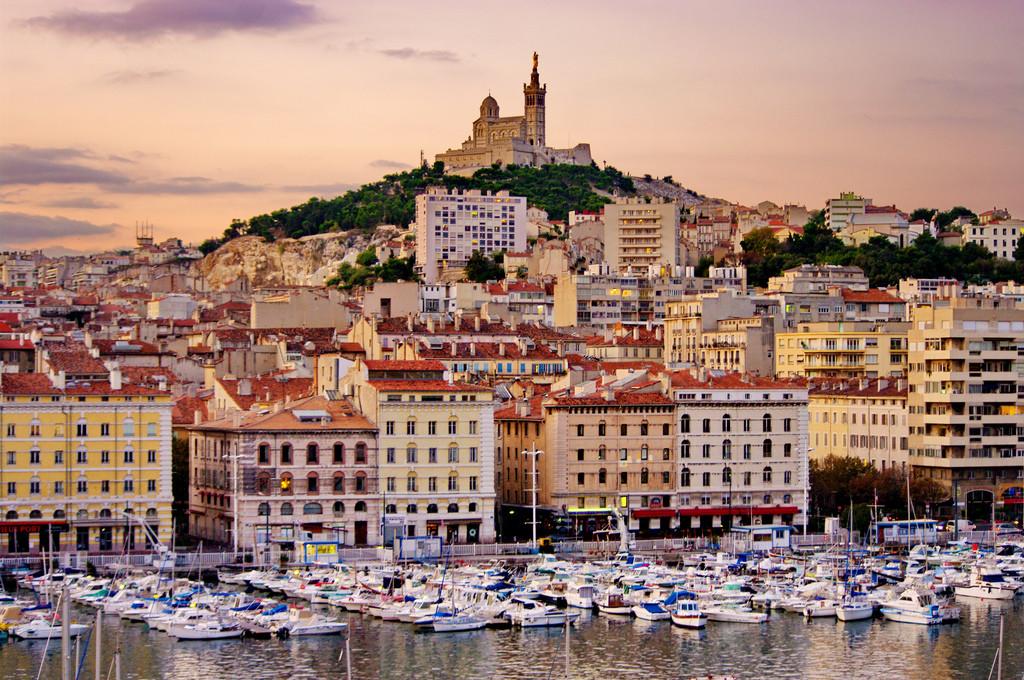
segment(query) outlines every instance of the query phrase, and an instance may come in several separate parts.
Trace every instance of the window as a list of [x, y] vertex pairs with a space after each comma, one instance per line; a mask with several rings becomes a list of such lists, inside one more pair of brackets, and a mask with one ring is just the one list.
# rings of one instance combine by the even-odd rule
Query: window
[[747, 418], [743, 420], [743, 432], [750, 432], [751, 430], [751, 419]]
[[598, 435], [602, 437], [606, 436], [606, 423], [602, 420], [598, 425]]
[[319, 456], [318, 445], [315, 443], [308, 443], [306, 451], [306, 465], [315, 465], [319, 463]]
[[293, 504], [286, 502], [281, 505], [280, 514], [283, 516], [290, 516], [294, 514]]
[[469, 452], [469, 462], [473, 463], [477, 462], [477, 447], [470, 447]]
[[620, 485], [624, 487], [628, 484], [628, 473], [623, 471], [624, 472], [620, 472]]
[[722, 432], [731, 432], [731, 417], [728, 413], [722, 416]]
[[690, 458], [690, 440], [683, 440], [680, 445], [680, 458]]
[[414, 446], [408, 446], [406, 453], [406, 463], [417, 463], [417, 448]]
[[469, 421], [468, 426], [469, 434], [477, 434], [478, 421]]
[[602, 485], [607, 484], [607, 470], [604, 468], [600, 468], [598, 474], [598, 483]]
[[702, 433], [711, 433], [711, 422], [710, 418], [704, 418], [702, 421]]
[[437, 463], [437, 447], [432, 447], [428, 449], [428, 463]]
[[293, 492], [293, 478], [291, 474], [286, 472], [281, 475], [280, 482], [280, 490], [282, 495], [291, 495]]
[[407, 420], [406, 425], [406, 435], [416, 435], [416, 420]]
[[448, 421], [448, 435], [456, 435], [458, 431], [458, 422], [455, 418]]
[[154, 423], [147, 423], [147, 437], [157, 437], [157, 425]]
[[643, 486], [649, 483], [649, 469], [645, 467], [641, 469], [640, 477], [640, 481]]
[[292, 456], [292, 445], [289, 443], [285, 443], [281, 445], [281, 451], [280, 456], [282, 465], [288, 465], [292, 464], [293, 457]]
[[449, 446], [448, 453], [448, 463], [459, 463], [459, 450], [457, 446]]
[[123, 453], [123, 463], [134, 463], [134, 451], [130, 448], [126, 448]]
[[10, 437], [16, 437], [16, 426], [13, 424], [8, 424], [7, 427], [7, 436]]
[[394, 492], [396, 489], [396, 477], [386, 477], [386, 490], [389, 492]]
[[783, 453], [784, 457], [792, 457], [792, 444], [788, 443], [784, 443]]
[[101, 463], [105, 464], [110, 462], [110, 452], [105, 450], [101, 452]]
[[448, 481], [448, 491], [458, 491], [458, 478], [457, 474], [449, 474]]
[[667, 422], [662, 425], [662, 435], [665, 436], [669, 436], [670, 434], [670, 426]]
[[711, 444], [702, 444], [702, 458], [711, 458]]
[[620, 436], [624, 436], [622, 437], [628, 436], [628, 424], [624, 423], [620, 425]]
[[649, 427], [648, 423], [645, 421], [640, 424], [640, 436], [648, 436]]
[[783, 418], [783, 432], [791, 432], [792, 418]]
[[448, 506], [447, 511], [450, 513], [458, 513], [459, 511], [459, 505], [456, 503], [450, 503]]
[[393, 447], [388, 447], [386, 450], [386, 462], [393, 465], [396, 461], [396, 449]]
[[134, 481], [131, 479], [125, 479], [123, 482], [123, 491], [126, 493], [134, 493]]
[[785, 484], [791, 484], [792, 480], [792, 472], [787, 470], [788, 471], [784, 471], [783, 480]]
[[745, 471], [743, 474], [743, 485], [747, 486], [751, 485], [752, 481], [752, 473], [749, 471]]
[[332, 463], [340, 465], [340, 464], [344, 464], [344, 454], [345, 448], [343, 443], [334, 443], [332, 449]]
[[469, 491], [477, 491], [477, 476], [469, 476]]
[[711, 486], [711, 472], [702, 472], [702, 486], [707, 487]]
[[731, 484], [732, 480], [732, 473], [730, 467], [727, 466], [723, 468], [722, 478], [723, 484]]
[[437, 421], [428, 421], [428, 435], [437, 435]]
[[123, 427], [123, 435], [129, 437], [134, 436], [134, 422], [131, 418], [127, 418], [124, 422]]
[[731, 450], [732, 444], [730, 439], [724, 439], [722, 445], [722, 457], [727, 460], [731, 458]]
[[53, 484], [53, 495], [64, 495], [64, 485], [63, 481], [55, 481]]
[[332, 511], [334, 516], [339, 516], [344, 515], [345, 511], [345, 507], [344, 502], [340, 501], [335, 501], [332, 506]]
[[88, 437], [88, 424], [84, 422], [79, 422], [76, 426], [76, 437]]
[[152, 493], [156, 492], [156, 480], [147, 480], [147, 492]]
[[258, 516], [270, 516], [270, 508], [269, 503], [263, 502], [258, 505]]
[[386, 421], [386, 434], [390, 435], [394, 435], [395, 431], [395, 421]]
[[767, 458], [771, 457], [772, 453], [772, 441], [769, 439], [765, 439], [763, 442], [763, 457]]
[[303, 515], [319, 515], [323, 514], [322, 505], [319, 503], [312, 502], [306, 503], [303, 507]]
[[30, 449], [30, 464], [40, 464], [40, 453], [39, 449]]
[[666, 485], [670, 484], [670, 474], [668, 471], [664, 471], [661, 473], [662, 481], [662, 485]]
[[691, 473], [688, 467], [683, 467], [680, 474], [680, 487], [689, 487], [691, 484]]
[[437, 477], [428, 477], [428, 491], [433, 492], [437, 492]]
[[690, 416], [687, 414], [683, 414], [680, 419], [680, 433], [690, 433]]
[[110, 492], [110, 480], [101, 480], [101, 492], [105, 494]]
[[333, 491], [336, 493], [344, 493], [344, 474], [341, 472], [335, 472], [333, 476]]
[[270, 448], [269, 444], [265, 443], [261, 443], [258, 447], [258, 464], [270, 464]]
[[763, 476], [762, 478], [763, 482], [768, 483], [772, 482], [772, 470], [770, 466], [766, 466], [763, 470]]
[[151, 464], [156, 463], [156, 450], [147, 450], [147, 463]]
[[365, 464], [367, 461], [367, 456], [366, 454], [367, 450], [365, 442], [359, 442], [356, 444], [355, 457], [355, 464]]
[[641, 446], [641, 452], [640, 456], [642, 461], [645, 461], [649, 459], [649, 448], [646, 443]]
[[407, 492], [417, 492], [417, 477], [413, 475], [407, 477]]
[[54, 453], [54, 465], [63, 465], [63, 450], [56, 450]]
[[82, 494], [86, 494], [88, 491], [88, 483], [86, 479], [78, 479], [77, 482], [77, 493]]
[[772, 418], [771, 414], [764, 414], [762, 418], [762, 424], [763, 432], [768, 433], [772, 431]]
[[622, 461], [627, 461], [628, 459], [628, 449], [626, 448], [622, 448], [620, 449], [619, 460]]
[[101, 436], [105, 437], [110, 436], [110, 423], [102, 423], [100, 426], [100, 432]]
[[747, 460], [751, 460], [751, 454], [752, 448], [751, 444], [743, 444], [743, 459]]
[[40, 493], [40, 481], [36, 479], [32, 479], [34, 480], [30, 480], [30, 494], [36, 495]]
[[262, 472], [257, 475], [256, 481], [257, 483], [257, 493], [264, 494], [268, 494], [270, 491], [270, 486], [271, 478], [269, 472]]
[[307, 475], [307, 493], [314, 494], [318, 493], [319, 489], [318, 481], [318, 476], [316, 472], [312, 472]]

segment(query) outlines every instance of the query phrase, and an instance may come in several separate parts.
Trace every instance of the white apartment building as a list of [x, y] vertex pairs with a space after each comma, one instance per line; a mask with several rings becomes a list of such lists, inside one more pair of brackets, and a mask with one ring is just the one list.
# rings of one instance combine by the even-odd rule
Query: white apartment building
[[827, 199], [825, 211], [825, 223], [834, 233], [843, 229], [850, 223], [852, 215], [865, 214], [867, 206], [872, 205], [872, 199], [863, 197], [853, 192], [842, 192], [838, 198]]
[[649, 202], [640, 198], [624, 198], [605, 206], [604, 218], [605, 228], [605, 260], [613, 271], [625, 272], [631, 269], [635, 272], [646, 271], [651, 267], [674, 267], [681, 264], [680, 251], [680, 218], [678, 205], [671, 202]]
[[963, 227], [962, 240], [964, 244], [975, 243], [985, 248], [996, 256], [1004, 259], [1013, 260], [1017, 241], [1024, 226], [1024, 220], [1016, 219], [1009, 219], [998, 221], [992, 221], [986, 224], [968, 225]]
[[527, 202], [525, 197], [512, 196], [506, 191], [484, 194], [478, 190], [448, 191], [441, 187], [433, 187], [416, 198], [416, 263], [426, 283], [435, 283], [448, 269], [459, 269], [465, 266], [475, 250], [490, 256], [498, 252], [526, 250], [527, 242]]
[[677, 450], [679, 454], [677, 494], [681, 531], [706, 531], [728, 528], [735, 525], [804, 524], [808, 465], [808, 391], [802, 382], [753, 377], [737, 373], [676, 371], [670, 374], [671, 395], [677, 410]]

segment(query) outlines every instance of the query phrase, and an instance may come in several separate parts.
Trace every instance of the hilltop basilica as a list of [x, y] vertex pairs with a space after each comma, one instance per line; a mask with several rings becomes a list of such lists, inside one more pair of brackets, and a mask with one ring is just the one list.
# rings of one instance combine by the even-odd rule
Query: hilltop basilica
[[478, 169], [495, 163], [537, 166], [554, 163], [563, 164], [589, 165], [592, 161], [589, 144], [583, 143], [567, 149], [557, 149], [546, 146], [545, 127], [545, 106], [546, 84], [541, 85], [538, 70], [538, 56], [535, 51], [530, 82], [524, 85], [525, 114], [520, 116], [500, 117], [498, 102], [490, 94], [481, 102], [479, 118], [474, 121], [472, 135], [457, 149], [451, 149], [436, 155], [436, 160], [444, 163], [448, 171], [459, 174], [469, 174]]

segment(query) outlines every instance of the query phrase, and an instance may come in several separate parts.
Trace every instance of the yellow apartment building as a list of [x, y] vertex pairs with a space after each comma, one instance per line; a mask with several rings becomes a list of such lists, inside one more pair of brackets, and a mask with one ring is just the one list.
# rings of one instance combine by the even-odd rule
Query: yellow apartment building
[[[116, 552], [147, 549], [151, 544], [140, 522], [145, 522], [165, 544], [171, 541], [171, 398], [168, 392], [122, 382], [121, 371], [111, 368], [108, 380], [67, 380], [62, 372], [55, 376], [44, 373], [0, 374], [0, 490], [2, 494], [0, 530], [7, 538], [0, 542], [0, 553], [37, 553], [43, 551], [67, 551]], [[129, 521], [125, 513], [131, 514], [138, 521]]]
[[907, 323], [899, 322], [814, 322], [798, 324], [797, 330], [789, 332], [777, 332], [775, 336], [775, 373], [780, 377], [828, 378], [885, 378], [905, 375], [907, 368]]
[[905, 470], [908, 463], [907, 381], [903, 378], [880, 378], [876, 379], [826, 380], [814, 381], [809, 390], [809, 440], [812, 459], [821, 460], [831, 455], [856, 457], [882, 470], [894, 468]]

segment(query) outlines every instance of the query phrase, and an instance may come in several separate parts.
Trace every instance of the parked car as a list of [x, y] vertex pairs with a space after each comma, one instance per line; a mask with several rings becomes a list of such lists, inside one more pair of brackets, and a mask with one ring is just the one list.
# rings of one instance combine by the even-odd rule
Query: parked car
[[995, 531], [998, 535], [1019, 535], [1023, 532], [1019, 527], [1012, 523], [1008, 522], [1000, 522], [996, 524]]
[[[963, 519], [959, 520], [950, 520], [945, 526], [944, 530], [948, 532], [953, 532], [958, 530], [962, 532], [972, 531], [976, 530], [976, 525], [969, 520]], [[959, 527], [956, 527], [958, 523]]]

